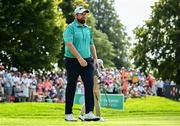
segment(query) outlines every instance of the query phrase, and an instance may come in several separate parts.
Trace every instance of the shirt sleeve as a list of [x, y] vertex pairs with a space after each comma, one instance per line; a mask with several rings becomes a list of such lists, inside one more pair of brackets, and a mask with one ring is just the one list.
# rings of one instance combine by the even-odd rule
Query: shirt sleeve
[[72, 27], [68, 26], [67, 27], [63, 34], [63, 38], [65, 43], [69, 42], [73, 42], [73, 31]]

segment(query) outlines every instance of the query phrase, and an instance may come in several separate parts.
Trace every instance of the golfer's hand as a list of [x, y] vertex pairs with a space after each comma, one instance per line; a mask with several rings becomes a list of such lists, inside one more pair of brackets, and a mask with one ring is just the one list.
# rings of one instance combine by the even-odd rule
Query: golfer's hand
[[86, 67], [87, 65], [86, 59], [85, 61], [83, 58], [79, 58], [78, 60], [80, 64], [82, 67]]
[[95, 60], [94, 58], [94, 64], [97, 68], [98, 69], [99, 69], [99, 65], [96, 58]]

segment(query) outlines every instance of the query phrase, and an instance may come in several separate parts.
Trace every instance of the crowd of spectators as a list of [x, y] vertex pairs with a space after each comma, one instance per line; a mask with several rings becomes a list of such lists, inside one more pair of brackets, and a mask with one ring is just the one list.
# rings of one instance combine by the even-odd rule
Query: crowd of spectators
[[14, 71], [3, 70], [1, 71], [0, 72], [0, 101], [15, 102], [24, 102], [28, 101], [33, 102], [64, 102], [65, 98], [66, 79], [65, 72], [63, 71], [59, 73], [61, 74], [56, 73], [42, 74], [35, 74], [31, 73]]
[[[9, 71], [1, 68], [0, 73], [0, 102], [28, 102], [26, 101], [33, 102], [64, 102], [65, 100], [66, 76], [65, 70], [60, 71], [59, 73], [37, 74], [33, 73], [21, 72], [14, 70]], [[143, 97], [151, 95], [155, 95], [162, 96], [163, 94], [163, 89], [164, 85], [176, 85], [172, 80], [171, 83], [168, 79], [164, 81], [161, 78], [157, 79], [150, 73], [146, 75], [144, 72], [138, 70], [132, 69], [126, 70], [128, 69], [123, 68], [119, 70], [114, 68], [107, 69], [103, 69], [99, 76], [99, 81], [101, 93], [116, 94], [124, 94], [126, 98], [131, 97]], [[83, 93], [84, 89], [81, 79], [78, 79], [77, 84], [77, 88], [76, 93]]]
[[101, 86], [102, 84], [101, 92], [105, 92], [111, 94], [116, 94], [114, 93], [123, 94], [127, 97], [136, 97], [153, 96], [163, 96], [163, 92], [164, 86], [171, 85], [176, 85], [174, 82], [167, 79], [163, 81], [162, 78], [155, 78], [152, 73], [145, 74], [145, 73], [140, 70], [134, 69], [127, 69], [123, 68], [120, 70], [119, 70], [111, 68], [110, 69], [106, 69], [101, 72], [100, 81]]

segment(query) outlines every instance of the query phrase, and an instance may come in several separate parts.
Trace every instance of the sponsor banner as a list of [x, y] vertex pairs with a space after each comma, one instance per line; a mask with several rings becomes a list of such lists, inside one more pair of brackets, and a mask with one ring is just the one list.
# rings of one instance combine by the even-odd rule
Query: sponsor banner
[[[124, 107], [124, 95], [120, 94], [101, 94], [100, 97], [100, 103], [102, 107], [108, 107], [118, 109], [122, 109], [123, 111]], [[84, 95], [82, 94], [76, 94], [75, 97], [74, 103], [77, 104], [84, 104]]]

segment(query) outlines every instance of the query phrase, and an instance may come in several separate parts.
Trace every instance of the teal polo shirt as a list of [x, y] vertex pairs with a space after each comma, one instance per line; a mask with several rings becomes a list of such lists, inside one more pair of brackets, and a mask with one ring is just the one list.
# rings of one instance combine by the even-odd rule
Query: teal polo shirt
[[93, 43], [92, 32], [90, 28], [85, 24], [86, 25], [79, 24], [76, 19], [72, 22], [72, 23], [68, 25], [63, 34], [63, 38], [65, 43], [65, 52], [64, 56], [67, 57], [71, 58], [75, 58], [73, 54], [71, 53], [69, 49], [66, 45], [66, 43], [70, 42], [73, 43], [73, 44], [79, 53], [80, 53], [81, 57], [86, 58], [92, 57], [91, 56], [90, 44], [91, 45], [95, 44]]

